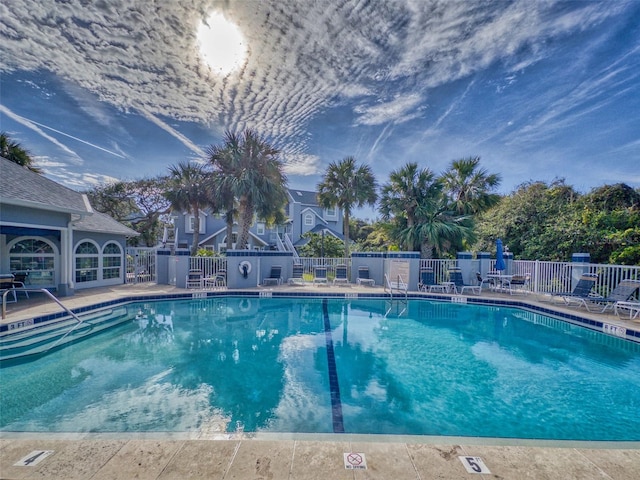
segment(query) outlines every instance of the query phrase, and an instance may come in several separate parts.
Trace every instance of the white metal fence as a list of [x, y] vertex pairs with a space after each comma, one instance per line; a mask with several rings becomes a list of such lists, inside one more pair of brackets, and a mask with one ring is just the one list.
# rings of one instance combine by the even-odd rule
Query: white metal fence
[[[532, 292], [541, 293], [555, 293], [570, 292], [574, 284], [582, 273], [597, 274], [597, 281], [593, 292], [606, 297], [620, 281], [629, 279], [640, 280], [640, 266], [611, 265], [603, 264], [585, 264], [566, 262], [515, 260], [511, 263], [509, 274], [527, 275], [531, 277], [529, 288]], [[315, 266], [327, 266], [329, 276], [333, 276], [337, 265], [347, 265], [350, 279], [351, 263], [350, 259], [340, 258], [300, 257], [294, 261], [303, 265], [304, 274], [313, 275]], [[221, 270], [226, 271], [226, 257], [190, 257], [190, 266], [191, 270], [201, 270], [206, 278], [217, 275]], [[434, 271], [436, 282], [449, 281], [448, 273], [451, 268], [456, 266], [459, 261], [455, 259], [421, 259], [420, 268], [430, 267]], [[155, 269], [151, 267], [151, 263], [155, 267], [155, 256], [153, 262], [147, 262], [147, 252], [139, 252], [137, 265], [142, 274], [137, 277], [138, 281], [147, 281], [146, 272], [152, 272], [155, 281]], [[479, 271], [479, 260], [471, 260], [473, 270]], [[495, 260], [490, 260], [490, 269], [494, 268]], [[129, 281], [129, 264], [127, 270], [128, 283], [134, 283]]]
[[227, 262], [225, 257], [190, 257], [190, 270], [201, 270], [204, 278], [213, 278], [220, 273], [227, 271]]
[[[602, 296], [606, 296], [623, 280], [640, 280], [640, 266], [633, 266], [598, 264], [586, 264], [567, 262], [513, 260], [509, 274], [520, 275], [529, 275], [531, 279], [529, 287], [532, 292], [541, 293], [560, 293], [572, 291], [573, 286], [582, 273], [597, 274], [597, 280], [593, 292]], [[447, 281], [449, 268], [456, 266], [457, 260], [421, 259], [421, 268], [428, 267], [433, 268], [437, 282]], [[472, 260], [472, 269], [479, 271], [479, 260]], [[495, 259], [490, 262], [490, 270], [494, 269]]]
[[126, 250], [126, 270], [125, 283], [130, 284], [152, 282], [156, 281], [156, 248], [140, 248], [128, 247]]

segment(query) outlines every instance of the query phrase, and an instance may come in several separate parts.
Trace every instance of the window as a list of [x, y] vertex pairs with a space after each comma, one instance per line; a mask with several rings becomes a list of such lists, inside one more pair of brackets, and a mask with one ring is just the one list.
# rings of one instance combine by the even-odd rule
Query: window
[[111, 242], [103, 247], [103, 279], [121, 278], [122, 256], [122, 250], [118, 244]]
[[258, 224], [257, 222], [257, 235], [264, 235], [265, 233], [265, 225], [263, 222], [259, 222]]
[[13, 245], [9, 244], [9, 264], [11, 273], [27, 273], [28, 275], [25, 283], [35, 287], [53, 286], [55, 283], [55, 261], [56, 253], [53, 246], [45, 240], [36, 238], [24, 238], [16, 241]]
[[98, 279], [99, 258], [97, 245], [88, 241], [84, 241], [77, 246], [75, 253], [75, 282], [80, 283], [95, 281]]
[[[186, 233], [194, 233], [195, 223], [195, 216], [190, 214], [187, 218]], [[199, 233], [205, 233], [206, 225], [206, 217], [202, 214], [200, 214], [200, 218]]]
[[305, 214], [304, 219], [304, 224], [307, 226], [313, 226], [314, 224], [314, 219], [312, 214]]
[[335, 218], [337, 215], [336, 208], [334, 207], [330, 207], [326, 209], [325, 213], [326, 217], [331, 217]]

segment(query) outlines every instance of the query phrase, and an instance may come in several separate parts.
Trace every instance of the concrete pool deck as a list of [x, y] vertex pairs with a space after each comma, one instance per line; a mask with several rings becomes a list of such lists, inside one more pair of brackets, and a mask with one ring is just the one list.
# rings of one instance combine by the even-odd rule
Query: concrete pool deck
[[[394, 479], [461, 479], [465, 478], [538, 479], [637, 479], [640, 473], [640, 442], [613, 443], [603, 442], [559, 442], [500, 439], [361, 435], [291, 435], [262, 434], [254, 436], [222, 435], [213, 439], [193, 439], [171, 434], [136, 435], [16, 434], [0, 432], [0, 479], [201, 479]], [[140, 284], [82, 290], [60, 300], [71, 309], [131, 296], [186, 293], [186, 290], [164, 285]], [[26, 300], [20, 293], [19, 302], [8, 305], [6, 323], [60, 311], [60, 307], [42, 295]], [[273, 287], [267, 289], [316, 292], [382, 293], [382, 287], [307, 286]], [[594, 314], [557, 305], [554, 309], [570, 312], [640, 331], [640, 322], [610, 315]], [[474, 459], [462, 461], [459, 457], [480, 457], [491, 474], [472, 474]], [[525, 303], [537, 303], [539, 299], [535, 295], [514, 297], [483, 292], [483, 297], [494, 296], [503, 300], [510, 298]], [[20, 460], [34, 456], [30, 466], [17, 466]], [[344, 465], [362, 467], [365, 461], [367, 469], [347, 469]], [[344, 459], [347, 453], [364, 454], [363, 464], [357, 454]], [[53, 451], [49, 456], [36, 454], [43, 451]]]

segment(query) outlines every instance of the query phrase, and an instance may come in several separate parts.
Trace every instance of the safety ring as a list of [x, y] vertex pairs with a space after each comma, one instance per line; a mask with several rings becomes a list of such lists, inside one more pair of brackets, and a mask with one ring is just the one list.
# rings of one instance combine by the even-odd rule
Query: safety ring
[[246, 265], [246, 272], [249, 273], [251, 272], [252, 268], [252, 266], [250, 262], [245, 260], [245, 261], [240, 262], [238, 269], [239, 269], [240, 273], [244, 273], [244, 268]]
[[239, 301], [239, 310], [242, 312], [246, 312], [250, 310], [252, 306], [251, 301], [250, 299], [244, 298]]

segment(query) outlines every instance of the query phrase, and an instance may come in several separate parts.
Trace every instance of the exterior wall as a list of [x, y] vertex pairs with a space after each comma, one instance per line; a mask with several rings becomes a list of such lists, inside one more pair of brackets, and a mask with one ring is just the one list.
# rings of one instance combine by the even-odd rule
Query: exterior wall
[[[290, 201], [285, 209], [290, 221], [284, 225], [275, 226], [270, 228], [264, 225], [264, 231], [261, 231], [261, 221], [257, 220], [250, 229], [250, 233], [265, 243], [262, 244], [254, 238], [250, 237], [250, 249], [261, 249], [268, 250], [274, 248], [277, 243], [276, 236], [282, 238], [287, 230], [293, 243], [297, 242], [303, 234], [313, 229], [316, 225], [321, 224], [334, 231], [343, 234], [343, 214], [337, 207], [333, 216], [329, 216], [327, 210], [316, 204], [306, 203], [296, 200], [295, 196], [289, 194]], [[226, 224], [222, 216], [206, 212], [201, 214], [200, 239], [200, 244], [218, 251], [226, 235]], [[177, 246], [181, 248], [190, 248], [193, 242], [193, 233], [190, 227], [190, 214], [180, 213], [175, 215], [175, 225], [178, 230]], [[312, 214], [314, 219], [312, 225], [305, 225], [305, 214]], [[237, 232], [237, 225], [233, 232]], [[308, 195], [312, 192], [303, 192]]]
[[63, 228], [67, 228], [69, 222], [71, 218], [69, 213], [57, 212], [10, 205], [2, 205], [2, 225], [36, 226], [42, 228], [52, 227], [58, 229]]

